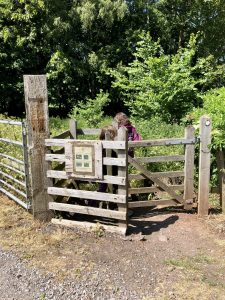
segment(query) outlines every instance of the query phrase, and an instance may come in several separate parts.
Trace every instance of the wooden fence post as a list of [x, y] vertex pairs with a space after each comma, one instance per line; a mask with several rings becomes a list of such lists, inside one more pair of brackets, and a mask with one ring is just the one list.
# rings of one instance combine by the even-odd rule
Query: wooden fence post
[[211, 141], [211, 130], [212, 126], [211, 123], [211, 119], [207, 116], [202, 116], [200, 120], [200, 147], [199, 168], [199, 177], [198, 198], [198, 215], [203, 216], [208, 214], [209, 204], [209, 194], [210, 174], [210, 150], [208, 146], [210, 145]]
[[47, 176], [47, 168], [48, 164], [45, 160], [45, 139], [49, 137], [49, 122], [48, 107], [47, 88], [46, 75], [24, 75], [24, 89], [25, 95], [26, 117], [28, 132], [28, 144], [30, 157], [31, 187], [31, 192], [33, 217], [43, 221], [48, 220], [51, 214], [49, 209], [48, 204], [51, 199], [47, 192], [47, 187], [51, 185], [51, 180]]
[[217, 152], [217, 157], [216, 155], [217, 163], [218, 172], [219, 182], [219, 186], [220, 204], [222, 209], [222, 213], [225, 213], [225, 158], [224, 156], [225, 154], [223, 150], [221, 150]]
[[118, 140], [121, 141], [125, 141], [126, 147], [125, 145], [125, 150], [118, 150], [118, 158], [122, 158], [126, 160], [126, 162], [125, 167], [118, 167], [118, 176], [125, 177], [125, 185], [119, 185], [118, 188], [118, 194], [121, 195], [126, 195], [126, 203], [124, 204], [118, 204], [118, 210], [121, 211], [126, 212], [126, 220], [124, 221], [120, 220], [119, 222], [119, 226], [124, 228], [125, 230], [125, 234], [128, 226], [128, 179], [128, 145], [127, 130], [123, 127], [121, 127], [118, 131]]
[[69, 121], [69, 127], [70, 133], [73, 139], [77, 139], [77, 121], [72, 119]]
[[[192, 209], [193, 204], [194, 190], [194, 163], [195, 145], [193, 144], [189, 144], [191, 145], [186, 145], [185, 150], [185, 164], [184, 171], [185, 175], [184, 180], [184, 209], [188, 210]], [[188, 139], [193, 139], [195, 135], [195, 130], [193, 126], [187, 126], [185, 129], [185, 138]]]
[[222, 208], [222, 212], [225, 213], [225, 169], [224, 167], [222, 174], [223, 174], [222, 177], [222, 183], [221, 194]]

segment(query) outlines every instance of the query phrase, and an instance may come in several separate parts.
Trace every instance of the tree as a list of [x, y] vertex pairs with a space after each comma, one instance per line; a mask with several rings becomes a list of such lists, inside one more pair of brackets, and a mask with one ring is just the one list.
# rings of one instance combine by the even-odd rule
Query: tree
[[202, 102], [202, 93], [210, 87], [218, 85], [218, 78], [221, 72], [214, 65], [214, 61], [212, 55], [206, 58], [196, 59], [196, 38], [192, 36], [187, 48], [180, 48], [176, 54], [172, 55], [166, 55], [163, 50], [159, 42], [154, 42], [149, 35], [143, 34], [137, 45], [137, 48], [134, 54], [135, 59], [127, 66], [119, 66], [117, 69], [110, 71], [115, 80], [112, 85], [119, 90], [124, 101], [132, 114], [142, 118], [149, 118], [154, 115], [159, 114], [166, 122], [179, 122], [186, 113], [196, 107], [201, 106]]
[[1, 77], [0, 85], [1, 89], [0, 102], [0, 111], [7, 112], [10, 114], [15, 114], [24, 110], [22, 101], [23, 97], [23, 90], [22, 75], [32, 73], [32, 74], [43, 73], [48, 57], [48, 49], [45, 42], [45, 33], [44, 20], [46, 16], [46, 8], [43, 0], [35, 1], [8, 1], [4, 0], [1, 1], [0, 12], [1, 17], [0, 22], [0, 79]]
[[222, 0], [189, 0], [185, 1], [181, 0], [160, 0], [155, 2], [154, 6], [158, 16], [158, 21], [160, 29], [160, 34], [162, 45], [167, 53], [175, 53], [179, 47], [184, 47], [188, 42], [190, 35], [199, 33], [201, 37], [199, 40], [199, 55], [205, 57], [211, 54], [220, 62], [224, 62], [224, 52], [225, 42], [224, 38], [225, 32], [225, 2]]

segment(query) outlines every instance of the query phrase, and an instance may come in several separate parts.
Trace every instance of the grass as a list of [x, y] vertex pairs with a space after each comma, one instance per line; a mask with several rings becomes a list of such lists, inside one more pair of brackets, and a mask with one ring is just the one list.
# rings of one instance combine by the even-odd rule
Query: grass
[[[50, 224], [33, 220], [32, 216], [26, 211], [5, 197], [1, 196], [0, 199], [0, 236], [1, 246], [6, 250], [12, 250], [17, 252], [21, 258], [25, 259], [31, 266], [36, 266], [45, 271], [55, 273], [58, 278], [62, 279], [68, 276], [75, 279], [79, 277], [76, 270], [80, 269], [80, 277], [82, 274], [82, 270], [90, 269], [94, 266], [91, 261], [86, 261], [87, 255], [87, 251], [85, 245], [80, 240], [80, 235], [73, 231], [57, 227]], [[74, 248], [74, 243], [77, 246]]]
[[213, 259], [211, 257], [204, 255], [197, 255], [199, 256], [188, 257], [184, 257], [176, 259], [175, 258], [169, 259], [166, 260], [165, 263], [167, 265], [188, 270], [201, 270], [202, 266], [205, 265], [212, 263], [213, 263]]
[[198, 281], [193, 279], [192, 281], [185, 279], [180, 281], [173, 284], [173, 288], [168, 292], [167, 287], [164, 286], [164, 284], [161, 285], [159, 293], [161, 295], [154, 297], [146, 297], [141, 300], [170, 300], [174, 299], [181, 300], [197, 300], [195, 299], [202, 300], [224, 300], [224, 296], [225, 290], [223, 287], [217, 286], [212, 286], [205, 282]]
[[[104, 233], [98, 224], [91, 233], [92, 239], [87, 238], [87, 232], [84, 237], [78, 232], [54, 226], [48, 223], [42, 223], [38, 221], [34, 221], [31, 215], [13, 202], [2, 196], [0, 199], [0, 240], [1, 248], [15, 252], [31, 266], [35, 266], [46, 272], [53, 272], [59, 280], [63, 280], [69, 277], [71, 280], [78, 281], [83, 279], [96, 267], [90, 255], [94, 242], [99, 243], [99, 237]], [[216, 252], [216, 256], [209, 256], [208, 253], [201, 252], [194, 256], [185, 256], [177, 258], [169, 258], [164, 261], [164, 266], [172, 267], [173, 271], [166, 271], [159, 283], [155, 286], [156, 290], [156, 295], [154, 298], [146, 297], [142, 300], [170, 300], [174, 299], [185, 300], [194, 300], [196, 299], [205, 300], [217, 299], [222, 300], [221, 295], [225, 295], [225, 287], [223, 283], [224, 268], [225, 262], [224, 258], [220, 255], [220, 251], [225, 252], [224, 243], [220, 243], [215, 240]], [[99, 251], [101, 251], [101, 243], [99, 245]], [[115, 248], [119, 246], [116, 242]], [[102, 246], [106, 246], [104, 241]], [[44, 294], [39, 296], [44, 297]]]

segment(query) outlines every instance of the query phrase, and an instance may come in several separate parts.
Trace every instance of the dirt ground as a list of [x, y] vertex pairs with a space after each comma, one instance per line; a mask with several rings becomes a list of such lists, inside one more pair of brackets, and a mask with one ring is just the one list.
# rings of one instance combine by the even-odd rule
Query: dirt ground
[[[55, 282], [72, 282], [79, 285], [79, 289], [87, 289], [87, 284], [98, 287], [94, 291], [85, 292], [87, 296], [79, 299], [135, 299], [147, 300], [154, 299], [213, 299], [225, 299], [225, 216], [218, 214], [211, 214], [206, 218], [202, 219], [198, 218], [195, 212], [187, 213], [177, 209], [154, 209], [136, 210], [131, 220], [128, 236], [124, 237], [103, 232], [98, 226], [87, 232], [76, 229], [68, 229], [33, 221], [30, 215], [11, 201], [4, 197], [0, 197], [0, 249], [13, 253], [24, 262], [27, 268], [37, 268], [45, 276], [50, 273], [54, 275]], [[20, 299], [15, 291], [13, 297], [9, 298], [7, 292], [0, 287], [1, 299]], [[32, 299], [53, 299], [46, 296], [40, 296]], [[3, 275], [0, 268], [0, 283]], [[79, 295], [75, 297], [70, 299], [78, 299]]]

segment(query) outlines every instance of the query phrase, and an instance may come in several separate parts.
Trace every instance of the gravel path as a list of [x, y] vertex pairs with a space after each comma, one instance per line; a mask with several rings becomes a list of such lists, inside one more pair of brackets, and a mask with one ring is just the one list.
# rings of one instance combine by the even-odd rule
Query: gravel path
[[58, 300], [93, 299], [99, 300], [106, 299], [140, 299], [139, 296], [129, 292], [121, 287], [118, 295], [115, 295], [119, 290], [111, 290], [111, 293], [108, 288], [101, 285], [102, 276], [96, 276], [96, 279], [91, 279], [77, 282], [77, 283], [67, 281], [63, 283], [57, 283], [53, 274], [49, 274], [46, 276], [42, 275], [36, 268], [28, 268], [27, 265], [12, 253], [4, 251], [0, 249], [0, 299], [9, 300], [49, 300], [47, 299]]
[[[92, 232], [62, 231], [52, 225], [33, 225], [22, 216], [15, 220], [15, 209], [7, 215], [16, 222], [4, 223], [4, 214], [2, 214], [2, 227], [0, 227], [0, 300], [131, 300], [187, 300], [191, 299], [208, 300], [216, 299], [225, 300], [219, 296], [224, 294], [225, 288], [225, 262], [224, 258], [225, 244], [220, 238], [221, 246], [217, 245], [218, 236], [211, 232], [195, 215], [183, 213], [153, 212], [135, 217], [131, 220], [131, 227], [138, 230], [124, 238], [114, 235], [106, 234], [99, 238]], [[21, 232], [25, 234], [22, 239], [16, 240]], [[41, 243], [47, 242], [45, 247], [40, 248]], [[35, 241], [37, 246], [31, 249]], [[31, 258], [23, 259], [31, 254]], [[8, 251], [2, 249], [12, 249]]]

